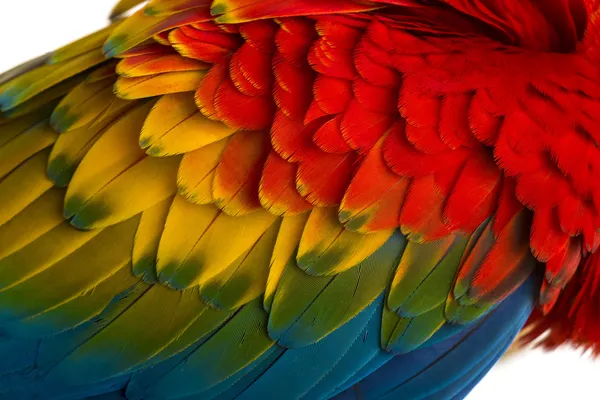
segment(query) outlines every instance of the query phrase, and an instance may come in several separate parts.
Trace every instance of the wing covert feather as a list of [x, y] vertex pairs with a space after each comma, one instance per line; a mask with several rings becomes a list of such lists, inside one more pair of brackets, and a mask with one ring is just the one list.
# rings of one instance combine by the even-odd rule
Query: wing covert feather
[[[23, 368], [12, 359], [0, 384], [13, 380], [8, 393], [32, 396], [66, 390], [75, 397], [122, 389], [128, 398], [255, 398], [287, 390], [293, 398], [330, 398], [358, 383], [359, 391], [388, 366], [431, 350], [435, 344], [458, 340], [457, 369], [429, 388], [418, 374], [397, 386], [369, 390], [383, 395], [430, 396], [461, 393], [496, 360], [532, 308], [522, 289], [538, 290], [529, 277], [545, 262], [544, 306], [550, 309], [586, 254], [597, 250], [599, 219], [582, 217], [597, 213], [600, 185], [550, 138], [554, 130], [566, 133], [560, 143], [584, 147], [583, 158], [592, 172], [600, 153], [593, 143], [600, 135], [590, 116], [600, 111], [600, 85], [585, 80], [594, 73], [587, 58], [561, 50], [572, 42], [570, 34], [558, 44], [548, 10], [534, 9], [544, 31], [532, 36], [513, 24], [531, 4], [504, 11], [492, 0], [479, 3], [441, 0], [445, 5], [404, 0], [282, 2], [245, 0], [152, 0], [129, 17], [17, 70], [0, 87], [0, 349], [5, 334], [40, 341]], [[484, 326], [506, 303], [519, 312], [517, 322], [491, 336], [487, 345], [469, 354], [467, 335], [484, 335]], [[511, 66], [529, 64], [534, 49], [544, 61], [535, 77]], [[142, 1], [121, 0], [110, 17], [123, 15]], [[537, 91], [565, 108], [546, 114]], [[448, 369], [443, 357], [426, 366], [416, 363], [413, 368]], [[559, 77], [573, 70], [581, 72], [561, 86]], [[590, 135], [576, 138], [575, 125]]]

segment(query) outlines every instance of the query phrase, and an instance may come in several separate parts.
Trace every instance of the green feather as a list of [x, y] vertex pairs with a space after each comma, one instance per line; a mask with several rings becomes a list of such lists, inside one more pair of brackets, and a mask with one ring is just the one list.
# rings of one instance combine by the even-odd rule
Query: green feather
[[443, 304], [431, 310], [412, 318], [399, 317], [394, 313], [388, 310], [384, 310], [382, 322], [382, 333], [381, 337], [382, 343], [382, 347], [387, 351], [403, 354], [415, 350], [433, 336], [434, 333], [443, 326], [446, 321]]
[[387, 304], [390, 309], [405, 317], [413, 317], [431, 311], [445, 302], [454, 282], [455, 277], [464, 250], [467, 244], [467, 238], [459, 234], [431, 243], [420, 244], [409, 242], [403, 256], [389, 291]]
[[115, 274], [97, 285], [97, 286], [78, 297], [62, 305], [28, 318], [3, 326], [3, 330], [14, 336], [27, 337], [27, 336], [42, 337], [54, 335], [73, 328], [87, 321], [100, 314], [114, 298], [136, 284], [138, 280], [131, 274], [130, 265], [126, 265]]
[[[3, 272], [4, 288], [0, 293], [0, 318], [10, 321], [31, 317], [66, 303], [98, 285], [130, 262], [134, 233], [140, 218], [134, 218], [101, 231], [92, 238], [93, 234], [76, 231], [71, 227], [61, 225], [14, 255], [22, 256], [16, 259], [11, 256], [1, 261], [0, 268]], [[66, 229], [70, 229], [73, 242], [79, 244], [66, 253], [57, 258], [55, 254], [65, 250], [60, 244], [67, 234]], [[57, 234], [53, 243], [45, 243], [45, 260], [36, 250], [35, 245], [53, 235]], [[4, 274], [7, 270], [11, 271], [10, 279]], [[54, 232], [60, 227], [61, 232]]]
[[274, 342], [269, 338], [266, 332], [267, 315], [263, 309], [261, 299], [256, 299], [246, 305], [204, 343], [186, 359], [185, 363], [174, 369], [157, 381], [153, 387], [149, 388], [149, 397], [164, 398], [171, 392], [173, 387], [177, 387], [179, 395], [196, 393], [206, 390], [231, 376], [254, 361], [268, 350], [274, 346]]
[[167, 346], [147, 362], [146, 365], [152, 365], [164, 361], [173, 356], [183, 351], [194, 344], [207, 338], [207, 336], [229, 320], [237, 310], [223, 310], [208, 306], [202, 308], [201, 313], [191, 325], [186, 330]]
[[360, 312], [384, 291], [403, 251], [406, 242], [404, 237], [397, 231], [375, 253], [359, 264], [343, 272], [333, 276], [311, 276], [296, 266], [293, 257], [288, 264], [277, 288], [269, 319], [269, 333], [272, 338], [288, 347], [297, 347], [311, 344], [319, 340]]
[[86, 383], [96, 382], [116, 376], [143, 363], [166, 347], [180, 335], [194, 322], [207, 306], [200, 301], [197, 289], [190, 289], [182, 292], [173, 290], [160, 285], [154, 285], [120, 316], [108, 326], [76, 350], [53, 371], [55, 377]]
[[111, 301], [107, 307], [100, 314], [89, 321], [73, 329], [63, 333], [43, 339], [40, 344], [39, 355], [37, 361], [37, 368], [41, 371], [49, 371], [75, 350], [107, 327], [118, 318], [121, 314], [135, 303], [142, 295], [148, 291], [151, 286], [143, 282], [138, 280], [138, 282]]
[[0, 146], [0, 179], [4, 177], [14, 169], [24, 162], [30, 157], [42, 150], [52, 145], [57, 139], [58, 135], [48, 124], [48, 120], [42, 120], [24, 131], [20, 132], [4, 144]]

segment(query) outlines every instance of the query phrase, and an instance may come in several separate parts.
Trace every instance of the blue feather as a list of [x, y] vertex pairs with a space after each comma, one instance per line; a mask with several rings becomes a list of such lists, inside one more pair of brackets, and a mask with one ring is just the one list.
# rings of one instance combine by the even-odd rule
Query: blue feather
[[[37, 356], [38, 340], [32, 339], [15, 339], [3, 336], [0, 331], [0, 353], [1, 357], [0, 368], [0, 375], [6, 374], [24, 369], [34, 364]], [[2, 390], [0, 386], [0, 393]]]
[[337, 388], [335, 392], [340, 393], [366, 378], [388, 362], [395, 356], [391, 353], [389, 353], [382, 350], [377, 354], [364, 366], [358, 371], [349, 379]]
[[[313, 385], [325, 376], [338, 361], [347, 353], [353, 342], [357, 339], [377, 310], [381, 311], [382, 295], [369, 306], [341, 327], [320, 341], [313, 345], [295, 349], [289, 349], [246, 390], [239, 395], [239, 400], [248, 399], [268, 398], [274, 393], [285, 393], [286, 398], [294, 399], [300, 397], [310, 390]], [[380, 318], [380, 313], [374, 318]]]
[[367, 325], [340, 361], [317, 383], [302, 398], [308, 400], [323, 398], [327, 398], [339, 392], [338, 387], [344, 383], [373, 359], [378, 354], [382, 352], [380, 343], [381, 317], [383, 302], [382, 301]]
[[135, 372], [131, 378], [126, 388], [126, 394], [128, 399], [133, 400], [138, 400], [144, 398], [148, 398], [146, 391], [158, 380], [183, 363], [195, 351], [203, 344], [207, 341], [210, 335], [205, 336], [192, 345], [185, 349], [181, 352], [165, 360]]
[[195, 399], [200, 397], [207, 400], [212, 398], [223, 399], [235, 399], [259, 378], [275, 362], [280, 358], [285, 351], [283, 347], [276, 346], [265, 353], [254, 363], [248, 366], [236, 374], [205, 392], [200, 395], [196, 395]]
[[435, 344], [427, 346], [408, 354], [397, 356], [350, 389], [339, 395], [336, 399], [372, 399], [376, 398], [405, 399], [444, 398], [450, 398], [459, 394], [463, 396], [484, 376], [484, 372], [488, 370], [501, 355], [526, 321], [534, 306], [537, 291], [539, 286], [537, 278], [530, 278], [516, 291], [486, 317], [474, 324], [467, 326], [457, 334]]
[[469, 392], [495, 364], [499, 360], [510, 345], [514, 337], [518, 332], [518, 331], [507, 334], [503, 343], [494, 350], [489, 357], [483, 358], [476, 366], [471, 369], [456, 381], [439, 391], [428, 396], [425, 400], [436, 400], [457, 399], [461, 399], [466, 396]]

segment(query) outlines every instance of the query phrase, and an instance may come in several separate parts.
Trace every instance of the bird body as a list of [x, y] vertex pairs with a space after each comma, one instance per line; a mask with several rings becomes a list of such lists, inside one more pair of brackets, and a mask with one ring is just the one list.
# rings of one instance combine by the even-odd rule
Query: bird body
[[597, 308], [600, 187], [600, 33], [597, 21], [600, 3], [594, 0], [420, 0], [212, 0], [152, 0], [130, 16], [127, 11], [144, 1], [122, 0], [114, 9], [111, 26], [0, 76], [0, 398], [81, 398], [110, 394], [132, 399], [328, 399], [462, 399], [502, 355], [529, 318], [529, 340], [546, 333], [543, 343], [550, 348], [566, 342], [598, 351], [600, 336]]

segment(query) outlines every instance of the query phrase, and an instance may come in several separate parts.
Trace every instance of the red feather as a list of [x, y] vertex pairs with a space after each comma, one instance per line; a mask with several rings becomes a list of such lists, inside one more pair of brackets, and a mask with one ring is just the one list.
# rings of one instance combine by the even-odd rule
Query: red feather
[[314, 77], [313, 72], [307, 64], [303, 66], [297, 66], [283, 59], [280, 54], [276, 54], [274, 60], [273, 74], [275, 82], [273, 90], [273, 94], [274, 100], [279, 110], [292, 119], [302, 120], [304, 117], [313, 99], [311, 87], [313, 83]]
[[[536, 264], [529, 250], [527, 235], [528, 215], [524, 212], [520, 212], [506, 225], [477, 269], [471, 282], [468, 294], [467, 303], [477, 300], [494, 303], [508, 295], [522, 283], [532, 272]], [[459, 281], [463, 275], [462, 269], [458, 279]]]
[[216, 63], [206, 74], [204, 77], [201, 85], [197, 91], [195, 97], [196, 104], [203, 114], [208, 117], [214, 119], [218, 119], [217, 111], [215, 108], [215, 99], [217, 91], [219, 87], [225, 78], [227, 73], [225, 66]]
[[460, 149], [453, 151], [449, 150], [443, 153], [434, 155], [428, 155], [415, 149], [406, 138], [405, 127], [404, 123], [397, 123], [392, 126], [384, 144], [384, 157], [387, 163], [392, 170], [399, 175], [404, 176], [421, 176], [434, 173], [443, 169], [448, 169], [459, 168], [467, 157], [469, 153], [466, 149]]
[[444, 210], [444, 217], [453, 229], [459, 229], [468, 232], [474, 231], [485, 219], [492, 215], [497, 206], [498, 197], [501, 181], [501, 172], [493, 162], [490, 156], [475, 153], [466, 162], [450, 194]]
[[356, 159], [356, 155], [352, 153], [340, 154], [336, 154], [326, 153], [320, 150], [315, 146], [302, 155], [299, 165], [297, 176], [296, 185], [298, 192], [312, 204], [318, 206], [332, 206], [340, 204], [352, 176]]
[[343, 154], [352, 151], [352, 149], [345, 140], [342, 134], [341, 128], [342, 116], [340, 115], [332, 118], [321, 126], [315, 133], [313, 140], [318, 147], [322, 150], [329, 153]]
[[469, 125], [469, 108], [472, 98], [472, 94], [458, 94], [456, 95], [449, 95], [443, 98], [439, 119], [439, 124], [440, 138], [444, 144], [452, 149], [456, 149], [463, 146], [470, 147], [474, 145], [476, 141]]
[[272, 122], [274, 110], [274, 104], [269, 96], [260, 96], [254, 97], [245, 95], [238, 90], [229, 78], [225, 78], [218, 87], [214, 97], [214, 108], [219, 119], [232, 127], [242, 129], [255, 130], [268, 129]]
[[428, 175], [423, 177], [413, 179], [410, 184], [401, 212], [399, 221], [402, 231], [406, 234], [414, 241], [432, 241], [443, 238], [448, 235], [450, 231], [443, 221], [443, 209], [446, 198], [437, 188], [433, 176]]
[[182, 27], [171, 31], [168, 37], [170, 43], [178, 52], [186, 57], [196, 59], [210, 63], [218, 63], [222, 62], [229, 57], [232, 53], [241, 43], [238, 37], [221, 32], [208, 31], [202, 31], [195, 29]]
[[214, 203], [230, 215], [238, 215], [248, 213], [260, 207], [258, 192], [261, 168], [265, 161], [270, 148], [268, 135], [264, 132], [249, 132], [237, 132], [229, 140], [218, 164], [213, 182]]
[[559, 224], [557, 210], [554, 208], [544, 208], [535, 210], [532, 224], [530, 242], [531, 248], [535, 256], [542, 262], [546, 262], [566, 247], [569, 241], [569, 236], [562, 231]]
[[323, 75], [319, 75], [315, 81], [313, 89], [314, 100], [320, 109], [327, 114], [336, 114], [341, 113], [345, 110], [353, 95], [352, 90], [352, 84], [349, 80]]
[[271, 128], [271, 140], [273, 149], [283, 158], [290, 162], [297, 162], [305, 157], [313, 146], [313, 137], [317, 129], [321, 126], [322, 122], [318, 120], [305, 125], [302, 120], [297, 120], [290, 118], [283, 113], [279, 111], [275, 115]]
[[410, 179], [400, 177], [392, 172], [384, 162], [382, 151], [385, 138], [381, 138], [361, 163], [345, 193], [339, 212], [341, 222], [346, 224], [349, 229], [366, 232], [397, 227], [400, 216], [400, 213]]
[[297, 165], [284, 160], [272, 150], [264, 165], [260, 185], [259, 193], [260, 201], [264, 208], [277, 215], [286, 215], [297, 214], [311, 209], [312, 205], [302, 198], [297, 192], [295, 183], [297, 171]]
[[388, 129], [397, 117], [392, 114], [386, 114], [372, 111], [359, 103], [360, 102], [355, 99], [350, 102], [345, 112], [341, 124], [341, 133], [348, 145], [359, 153], [364, 154], [368, 152], [377, 141]]

